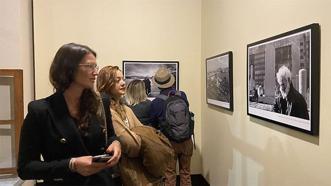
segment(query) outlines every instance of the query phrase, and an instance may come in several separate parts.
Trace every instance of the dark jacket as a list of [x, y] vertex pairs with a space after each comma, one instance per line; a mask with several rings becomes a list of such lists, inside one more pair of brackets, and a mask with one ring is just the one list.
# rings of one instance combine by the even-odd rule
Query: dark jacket
[[146, 100], [135, 105], [130, 107], [136, 116], [142, 124], [147, 125], [151, 125], [150, 113], [151, 101], [147, 99], [148, 100]]
[[[55, 93], [49, 97], [31, 102], [28, 106], [28, 113], [25, 118], [21, 132], [18, 162], [18, 176], [24, 180], [29, 179], [39, 179], [44, 180], [44, 185], [113, 185], [111, 174], [111, 170], [107, 169], [93, 175], [85, 177], [75, 173], [71, 172], [68, 166], [70, 158], [88, 155], [94, 155], [103, 154], [108, 145], [105, 142], [105, 134], [101, 127], [101, 123], [94, 115], [89, 122], [88, 136], [82, 137], [79, 132], [72, 117], [70, 115], [64, 97], [62, 93]], [[108, 130], [109, 144], [116, 138], [112, 124], [108, 116]], [[109, 109], [105, 109], [106, 115], [110, 115]], [[45, 161], [41, 161], [41, 155]]]
[[278, 113], [285, 114], [291, 116], [298, 117], [304, 119], [309, 119], [309, 113], [308, 115], [307, 105], [305, 100], [303, 96], [293, 87], [292, 82], [290, 85], [290, 89], [286, 99], [282, 99], [284, 98], [281, 96], [277, 97], [274, 104], [273, 111]]

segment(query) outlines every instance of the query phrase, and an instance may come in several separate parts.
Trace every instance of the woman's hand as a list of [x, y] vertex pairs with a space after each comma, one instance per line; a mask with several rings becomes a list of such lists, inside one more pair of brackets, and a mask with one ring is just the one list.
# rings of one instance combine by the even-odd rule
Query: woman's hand
[[109, 146], [106, 151], [107, 153], [112, 154], [112, 158], [111, 159], [107, 161], [107, 166], [110, 167], [111, 167], [118, 163], [119, 160], [121, 156], [121, 145], [119, 141], [116, 140], [112, 142]]
[[75, 171], [80, 174], [84, 176], [89, 176], [94, 174], [100, 171], [108, 166], [106, 163], [93, 163], [92, 160], [92, 156], [84, 156], [80, 157], [74, 158], [74, 171]]
[[118, 163], [119, 160], [121, 156], [121, 146], [119, 141], [116, 140], [112, 142], [112, 144], [107, 148], [106, 152], [112, 154], [112, 158], [110, 159], [106, 162], [105, 163], [101, 162], [92, 162], [92, 156], [83, 156], [75, 158], [73, 158], [74, 170], [72, 170], [84, 176], [89, 176], [94, 174], [98, 172], [107, 167], [111, 167]]

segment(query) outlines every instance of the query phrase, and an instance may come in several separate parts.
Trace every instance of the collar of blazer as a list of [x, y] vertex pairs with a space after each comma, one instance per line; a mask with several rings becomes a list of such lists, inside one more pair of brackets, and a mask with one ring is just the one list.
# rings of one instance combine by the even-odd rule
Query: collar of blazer
[[63, 136], [59, 139], [63, 143], [67, 143], [75, 154], [80, 155], [84, 155], [89, 154], [87, 149], [84, 144], [77, 128], [73, 120], [70, 116], [64, 97], [62, 93], [56, 93], [49, 97], [48, 96], [48, 101], [49, 105], [48, 110], [51, 117], [57, 130]]

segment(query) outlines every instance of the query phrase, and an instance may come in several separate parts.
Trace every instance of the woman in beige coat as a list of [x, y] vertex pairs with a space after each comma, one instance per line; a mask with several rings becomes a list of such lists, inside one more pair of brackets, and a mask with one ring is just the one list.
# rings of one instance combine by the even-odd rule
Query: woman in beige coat
[[97, 82], [97, 88], [99, 92], [104, 93], [109, 95], [110, 99], [110, 108], [112, 115], [112, 119], [116, 135], [118, 136], [121, 142], [122, 148], [122, 157], [119, 164], [119, 168], [122, 181], [124, 185], [131, 186], [135, 185], [139, 186], [160, 185], [160, 178], [156, 178], [149, 174], [142, 164], [142, 158], [140, 157], [140, 153], [141, 141], [140, 137], [130, 130], [137, 126], [142, 126], [141, 122], [137, 118], [129, 107], [125, 105], [123, 97], [126, 91], [126, 87], [121, 70], [116, 66], [106, 66], [99, 71]]

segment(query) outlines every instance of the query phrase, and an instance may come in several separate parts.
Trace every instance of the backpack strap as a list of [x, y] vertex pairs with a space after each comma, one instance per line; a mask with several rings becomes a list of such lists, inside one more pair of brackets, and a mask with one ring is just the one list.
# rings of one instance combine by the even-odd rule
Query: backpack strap
[[178, 90], [176, 90], [175, 95], [182, 97], [181, 96], [181, 92]]
[[193, 132], [192, 136], [191, 140], [192, 140], [194, 147], [195, 151], [196, 149], [195, 136]]
[[176, 96], [180, 96], [181, 98], [181, 91], [177, 90], [172, 90], [168, 92], [168, 97], [176, 95]]
[[184, 99], [182, 96], [182, 92], [179, 90], [174, 90], [176, 91], [172, 90], [174, 91], [170, 91], [168, 95], [168, 97], [173, 96], [177, 96], [183, 100], [184, 100], [184, 101], [187, 105], [188, 107], [189, 105], [188, 100]]
[[156, 97], [161, 99], [165, 101], [169, 98], [169, 96], [162, 94], [160, 94], [157, 96]]

